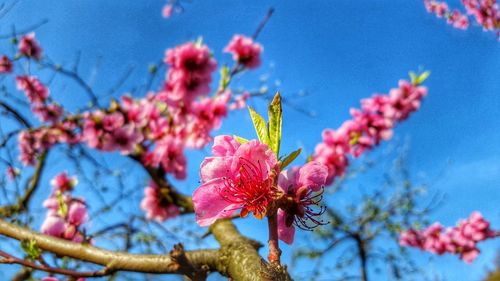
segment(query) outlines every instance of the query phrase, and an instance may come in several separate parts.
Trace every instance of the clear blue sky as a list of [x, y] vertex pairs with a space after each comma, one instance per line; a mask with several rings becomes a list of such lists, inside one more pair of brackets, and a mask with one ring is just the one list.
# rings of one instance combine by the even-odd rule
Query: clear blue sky
[[[196, 0], [184, 5], [187, 11], [168, 20], [161, 18], [162, 1], [106, 0], [66, 1], [22, 0], [13, 11], [0, 21], [0, 34], [9, 33], [12, 22], [20, 29], [46, 18], [50, 21], [36, 32], [45, 52], [56, 62], [70, 63], [78, 50], [82, 52], [81, 74], [88, 79], [97, 57], [103, 56], [94, 85], [99, 93], [108, 90], [130, 65], [135, 65], [131, 80], [120, 89], [128, 91], [127, 85], [136, 85], [143, 82], [148, 64], [162, 58], [165, 49], [201, 36], [214, 52], [219, 63], [230, 62], [230, 57], [220, 52], [234, 33], [251, 34], [269, 6], [277, 10], [258, 40], [264, 45], [264, 68], [236, 82], [240, 85], [258, 87], [258, 74], [272, 72], [272, 77], [281, 80], [280, 90], [291, 97], [300, 90], [308, 91], [310, 95], [295, 102], [317, 113], [316, 119], [310, 119], [289, 108], [285, 110], [284, 132], [286, 149], [291, 150], [302, 144], [310, 152], [319, 140], [321, 131], [326, 127], [336, 128], [347, 118], [349, 108], [359, 104], [359, 100], [376, 92], [386, 92], [411, 70], [428, 69], [433, 72], [427, 83], [429, 94], [419, 111], [394, 131], [398, 139], [411, 139], [410, 168], [430, 181], [438, 177], [429, 191], [446, 193], [446, 201], [430, 218], [452, 226], [457, 219], [468, 216], [472, 210], [480, 210], [498, 230], [500, 222], [500, 44], [492, 34], [482, 32], [476, 25], [467, 32], [454, 29], [427, 13], [420, 0], [378, 0], [286, 1]], [[435, 258], [431, 266], [449, 280], [479, 280], [500, 248], [499, 239], [481, 245], [483, 253], [473, 265], [466, 265], [454, 257]], [[71, 107], [86, 101], [86, 96], [75, 86], [52, 88], [53, 97]], [[239, 112], [219, 132], [251, 136], [251, 126], [245, 113]], [[191, 153], [189, 163], [190, 181], [178, 184], [191, 192], [197, 183], [197, 168], [204, 153]], [[425, 263], [430, 255], [415, 251]], [[0, 50], [5, 50], [8, 41], [2, 40]], [[242, 226], [243, 231], [250, 230], [249, 226]], [[257, 237], [264, 239], [264, 235], [256, 233]]]

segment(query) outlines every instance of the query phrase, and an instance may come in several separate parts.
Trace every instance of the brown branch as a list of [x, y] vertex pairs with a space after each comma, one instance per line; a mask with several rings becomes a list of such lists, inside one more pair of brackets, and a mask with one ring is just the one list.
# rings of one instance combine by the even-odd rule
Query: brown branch
[[264, 18], [262, 19], [257, 28], [252, 36], [253, 41], [254, 40], [257, 39], [257, 38], [271, 17], [274, 12], [274, 8], [270, 7], [268, 11]]
[[268, 228], [269, 232], [268, 247], [269, 248], [268, 259], [271, 264], [275, 264], [279, 266], [280, 262], [281, 251], [279, 247], [278, 232], [278, 228], [277, 215], [275, 210], [274, 214], [270, 215], [267, 217], [268, 221]]
[[43, 151], [39, 157], [35, 170], [33, 175], [28, 182], [28, 185], [25, 192], [23, 196], [19, 198], [15, 204], [0, 207], [0, 217], [9, 217], [17, 213], [23, 212], [27, 210], [30, 201], [34, 192], [39, 185], [40, 179], [44, 168], [46, 163], [47, 151]]
[[288, 274], [285, 266], [270, 264], [264, 261], [258, 253], [258, 249], [262, 246], [260, 243], [247, 238], [241, 235], [230, 220], [218, 220], [209, 228], [215, 238], [221, 245], [221, 250], [220, 260], [226, 260], [223, 274], [230, 277], [235, 280], [241, 281], [268, 280], [278, 281], [283, 280], [292, 280]]
[[24, 267], [19, 271], [12, 277], [11, 281], [21, 281], [30, 280], [33, 271], [32, 269], [27, 267]]
[[30, 128], [32, 127], [30, 122], [15, 109], [7, 103], [0, 101], [0, 107], [4, 108], [7, 112], [11, 114], [14, 118], [26, 128]]
[[354, 235], [353, 238], [355, 239], [358, 250], [359, 258], [360, 256], [361, 270], [361, 280], [364, 281], [368, 281], [367, 268], [367, 259], [366, 244], [359, 234], [358, 235]]
[[[92, 246], [88, 244], [81, 244], [37, 233], [28, 229], [5, 221], [0, 218], [0, 234], [20, 241], [25, 240], [33, 240], [40, 249], [60, 255], [104, 266], [107, 272], [122, 271], [127, 271], [160, 274], [185, 274], [180, 269], [179, 263], [169, 255], [137, 254], [131, 254], [123, 252], [115, 252]], [[198, 250], [185, 252], [186, 257], [192, 266], [199, 268], [206, 267], [213, 271], [221, 271], [224, 267], [223, 262], [219, 260], [219, 250]]]
[[95, 271], [80, 272], [67, 269], [52, 267], [46, 265], [38, 264], [32, 261], [28, 260], [21, 259], [11, 255], [1, 250], [0, 251], [0, 255], [4, 259], [0, 259], [0, 263], [9, 264], [17, 264], [34, 269], [56, 274], [60, 274], [75, 277], [75, 278], [82, 277], [99, 277], [109, 275], [112, 273], [106, 270]]

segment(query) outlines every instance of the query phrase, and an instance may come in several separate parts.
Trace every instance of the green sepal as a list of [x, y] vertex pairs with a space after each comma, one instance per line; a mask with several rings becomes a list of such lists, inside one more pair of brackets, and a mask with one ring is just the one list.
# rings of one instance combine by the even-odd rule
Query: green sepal
[[299, 149], [294, 151], [284, 158], [282, 162], [281, 160], [281, 165], [280, 169], [282, 170], [295, 160], [300, 154], [302, 149], [300, 147]]
[[239, 136], [235, 135], [233, 135], [233, 138], [241, 144], [245, 144], [245, 143], [249, 142], [249, 140]]

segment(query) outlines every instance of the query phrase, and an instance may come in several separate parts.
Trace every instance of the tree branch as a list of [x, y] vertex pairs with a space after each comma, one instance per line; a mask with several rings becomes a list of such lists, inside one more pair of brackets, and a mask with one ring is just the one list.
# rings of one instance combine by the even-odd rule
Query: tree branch
[[29, 181], [25, 192], [23, 196], [19, 198], [15, 204], [0, 207], [0, 217], [9, 217], [13, 215], [27, 210], [29, 203], [34, 192], [39, 184], [43, 169], [45, 167], [46, 159], [48, 153], [47, 151], [43, 151], [40, 156], [38, 161], [33, 175]]
[[223, 274], [229, 276], [235, 280], [242, 281], [265, 280], [292, 280], [286, 270], [285, 266], [269, 264], [262, 259], [257, 250], [262, 246], [260, 243], [242, 236], [230, 220], [219, 220], [209, 227], [215, 238], [221, 244], [221, 254], [220, 259], [226, 261]]
[[[131, 254], [123, 252], [117, 252], [111, 251], [85, 244], [76, 243], [50, 236], [40, 234], [28, 229], [5, 221], [0, 218], [0, 234], [20, 241], [25, 240], [33, 240], [40, 249], [54, 253], [60, 256], [64, 256], [104, 266], [107, 272], [122, 271], [128, 271], [161, 274], [184, 274], [181, 270], [182, 268], [176, 260], [169, 255], [137, 254]], [[222, 271], [223, 266], [223, 262], [219, 260], [219, 250], [198, 250], [196, 251], [186, 251], [185, 255], [190, 264], [196, 268], [206, 267], [213, 271]]]

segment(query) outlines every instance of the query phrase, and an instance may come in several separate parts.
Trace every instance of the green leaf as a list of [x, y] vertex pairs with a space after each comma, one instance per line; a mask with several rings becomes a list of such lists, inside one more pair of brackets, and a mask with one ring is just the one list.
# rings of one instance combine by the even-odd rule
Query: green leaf
[[269, 124], [269, 139], [270, 143], [269, 144], [272, 150], [279, 156], [279, 152], [282, 134], [282, 106], [281, 97], [278, 91], [270, 104], [268, 108]]
[[226, 89], [230, 81], [230, 72], [229, 68], [225, 65], [221, 68], [220, 72], [221, 78], [220, 77], [219, 88], [222, 89]]
[[233, 135], [233, 138], [241, 144], [245, 144], [245, 143], [249, 142], [249, 140], [242, 137], [236, 136], [238, 135]]
[[281, 170], [282, 170], [292, 162], [299, 156], [301, 152], [301, 148], [297, 149], [299, 150], [294, 151], [287, 156], [285, 158], [282, 162], [281, 165]]
[[29, 259], [34, 260], [38, 258], [41, 255], [42, 251], [37, 245], [35, 240], [31, 239], [32, 240], [22, 240], [21, 242], [21, 246], [24, 251], [25, 251], [29, 258]]
[[411, 82], [414, 85], [419, 85], [421, 84], [430, 76], [431, 72], [429, 71], [425, 71], [422, 73], [418, 75], [415, 72], [411, 71], [410, 70], [409, 74]]
[[269, 145], [269, 140], [266, 122], [265, 122], [264, 118], [255, 111], [252, 107], [248, 106], [253, 124], [259, 139], [262, 143]]
[[431, 72], [430, 71], [426, 71], [422, 73], [418, 76], [416, 83], [417, 83], [417, 85], [423, 84], [422, 83], [430, 76]]

